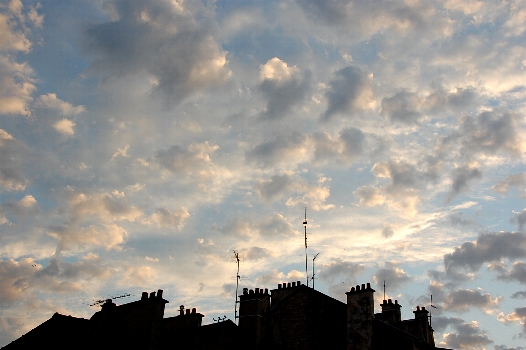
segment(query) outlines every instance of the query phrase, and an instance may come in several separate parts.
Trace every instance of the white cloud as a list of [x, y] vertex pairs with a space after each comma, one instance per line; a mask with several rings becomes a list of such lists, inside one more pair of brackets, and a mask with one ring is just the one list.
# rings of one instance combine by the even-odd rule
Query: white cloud
[[36, 101], [35, 104], [40, 107], [46, 108], [58, 111], [62, 115], [76, 115], [85, 111], [85, 107], [81, 105], [82, 106], [75, 106], [58, 98], [55, 93], [49, 93], [45, 95], [41, 95]]
[[73, 136], [75, 133], [74, 127], [75, 129], [76, 124], [70, 120], [69, 120], [65, 118], [61, 120], [56, 122], [53, 126], [58, 132], [63, 134], [67, 136]]

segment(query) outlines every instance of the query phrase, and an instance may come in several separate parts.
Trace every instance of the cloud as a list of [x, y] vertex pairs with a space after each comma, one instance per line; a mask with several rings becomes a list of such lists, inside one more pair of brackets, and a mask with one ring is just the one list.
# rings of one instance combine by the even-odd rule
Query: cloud
[[175, 174], [195, 176], [202, 178], [209, 178], [217, 174], [217, 166], [212, 162], [211, 155], [220, 147], [216, 145], [212, 145], [207, 141], [203, 143], [195, 143], [190, 145], [185, 149], [179, 146], [173, 146], [168, 149], [158, 151], [154, 158], [161, 166], [161, 167]]
[[208, 16], [206, 9], [194, 4], [184, 4], [162, 1], [135, 1], [111, 0], [104, 5], [109, 10], [114, 20], [106, 23], [94, 24], [85, 31], [84, 51], [93, 57], [89, 70], [104, 77], [123, 77], [144, 72], [153, 77], [152, 91], [161, 93], [167, 100], [179, 103], [191, 94], [205, 88], [223, 83], [229, 79], [231, 72], [227, 67], [226, 52], [222, 51], [220, 45], [215, 41], [213, 27], [197, 18]]
[[444, 263], [447, 272], [460, 268], [467, 268], [473, 272], [478, 270], [483, 263], [487, 262], [498, 261], [504, 258], [513, 259], [522, 258], [526, 257], [526, 236], [522, 233], [502, 232], [496, 233], [480, 233], [476, 241], [463, 243], [460, 247], [455, 248], [453, 252], [448, 254], [444, 255]]
[[514, 217], [511, 218], [510, 222], [515, 223], [517, 223], [519, 227], [519, 231], [523, 232], [526, 222], [526, 209], [525, 209], [521, 212], [513, 212], [514, 216]]
[[328, 89], [325, 95], [328, 101], [328, 106], [326, 111], [322, 114], [321, 119], [327, 121], [331, 119], [337, 114], [346, 115], [351, 118], [354, 117], [354, 113], [374, 108], [375, 102], [372, 87], [372, 75], [368, 75], [357, 67], [350, 66], [339, 70], [334, 73], [334, 77], [330, 82]]
[[[0, 214], [22, 218], [29, 218], [38, 213], [39, 207], [35, 198], [31, 195], [27, 195], [18, 201], [8, 201], [0, 205]], [[6, 223], [8, 222], [4, 216]], [[0, 216], [0, 223], [2, 218]]]
[[61, 120], [56, 122], [53, 126], [58, 132], [64, 135], [69, 136], [73, 136], [75, 133], [74, 126], [75, 128], [76, 124], [70, 120], [69, 120], [65, 118]]
[[174, 228], [180, 231], [184, 226], [186, 220], [190, 217], [190, 213], [188, 211], [185, 207], [175, 209], [172, 213], [170, 210], [163, 208], [157, 208], [154, 213], [151, 217], [152, 221], [156, 223], [159, 227], [163, 227]]
[[50, 109], [58, 111], [62, 115], [75, 115], [81, 113], [85, 111], [85, 107], [81, 105], [82, 106], [75, 106], [58, 98], [55, 93], [49, 93], [45, 95], [42, 95], [36, 100], [35, 105], [41, 107]]
[[283, 119], [293, 107], [297, 105], [304, 100], [311, 84], [311, 78], [310, 73], [306, 72], [301, 73], [297, 67], [290, 67], [278, 57], [269, 60], [266, 64], [261, 66], [260, 71], [260, 78], [262, 81], [259, 88], [267, 101], [266, 109], [259, 117], [260, 120], [268, 120]]
[[280, 283], [287, 282], [296, 282], [301, 279], [305, 278], [305, 274], [296, 270], [292, 270], [286, 275], [282, 272], [281, 272], [276, 269], [274, 269], [267, 274], [263, 275], [256, 278], [256, 284], [268, 286], [269, 285], [274, 286]]
[[394, 266], [388, 266], [384, 268], [378, 269], [373, 277], [374, 282], [378, 285], [382, 285], [384, 280], [386, 281], [386, 285], [390, 288], [396, 289], [401, 287], [404, 284], [411, 281], [412, 277], [408, 275], [404, 270]]
[[34, 79], [31, 77], [33, 73], [32, 69], [25, 63], [17, 63], [8, 57], [0, 56], [0, 91], [3, 91], [0, 95], [0, 113], [5, 114], [16, 114], [28, 116], [31, 115], [30, 108], [30, 102], [33, 100], [32, 95], [36, 88]]
[[27, 185], [27, 181], [24, 176], [19, 162], [16, 160], [24, 149], [24, 147], [11, 135], [4, 130], [0, 129], [0, 186], [9, 191], [17, 191], [24, 190]]
[[515, 308], [513, 312], [505, 316], [503, 312], [502, 312], [498, 315], [498, 319], [500, 322], [509, 323], [517, 322], [521, 324], [523, 329], [522, 334], [522, 335], [526, 335], [526, 307], [522, 307], [520, 308]]
[[455, 196], [464, 191], [468, 188], [468, 183], [476, 179], [482, 178], [482, 172], [477, 168], [472, 167], [468, 166], [462, 166], [454, 169], [453, 174], [453, 181], [450, 192], [447, 197], [448, 202], [452, 200]]
[[409, 125], [414, 124], [418, 125], [423, 117], [427, 115], [436, 115], [444, 112], [448, 110], [457, 111], [468, 109], [473, 104], [475, 97], [475, 90], [471, 87], [467, 88], [458, 88], [453, 91], [449, 92], [442, 90], [435, 91], [427, 95], [421, 96], [414, 92], [406, 91], [402, 91], [398, 92], [392, 96], [383, 98], [381, 104], [381, 113], [388, 116], [392, 122], [399, 122]]
[[334, 205], [325, 203], [330, 194], [329, 186], [324, 186], [324, 181], [319, 181], [314, 185], [309, 184], [303, 179], [297, 175], [283, 174], [285, 175], [274, 175], [269, 181], [257, 180], [256, 185], [256, 191], [262, 199], [268, 203], [285, 198], [287, 206], [307, 206], [317, 211], [330, 209]]
[[463, 150], [472, 154], [480, 153], [487, 154], [494, 154], [499, 151], [503, 151], [515, 156], [519, 155], [525, 150], [525, 145], [519, 132], [519, 125], [521, 118], [515, 114], [503, 112], [504, 113], [498, 113], [494, 111], [488, 111], [482, 113], [475, 117], [469, 116], [463, 118], [461, 127], [463, 136]]
[[481, 308], [487, 311], [490, 311], [498, 307], [502, 297], [493, 298], [490, 294], [484, 292], [484, 294], [477, 290], [465, 289], [458, 289], [445, 295], [442, 300], [442, 306], [445, 310], [452, 311], [463, 312], [472, 307], [476, 307]]
[[87, 227], [77, 227], [59, 226], [51, 227], [50, 230], [49, 235], [57, 240], [58, 244], [57, 249], [59, 252], [68, 251], [83, 251], [101, 247], [106, 250], [114, 249], [119, 251], [127, 236], [127, 232], [124, 228], [120, 227], [115, 224], [105, 224], [100, 226], [91, 225]]
[[390, 238], [394, 235], [394, 231], [392, 227], [388, 224], [384, 224], [382, 231], [382, 236], [386, 238]]
[[114, 190], [112, 193], [102, 192], [104, 193], [92, 193], [70, 192], [68, 199], [68, 204], [70, 208], [70, 222], [76, 223], [95, 218], [104, 222], [111, 222], [123, 220], [128, 221], [136, 221], [144, 214], [141, 210], [129, 204], [124, 194]]
[[273, 139], [257, 145], [245, 153], [245, 159], [249, 162], [255, 162], [261, 167], [269, 167], [280, 163], [293, 162], [299, 162], [303, 160], [307, 152], [307, 138], [299, 133], [292, 133], [291, 135], [285, 136], [277, 136]]
[[501, 272], [497, 277], [498, 279], [506, 281], [517, 281], [522, 284], [526, 284], [526, 263], [525, 263], [521, 261], [513, 262], [512, 269], [508, 271], [508, 270], [501, 271]]
[[478, 321], [473, 321], [468, 323], [461, 323], [454, 326], [456, 332], [445, 333], [443, 336], [444, 341], [437, 345], [442, 346], [446, 346], [450, 348], [469, 349], [480, 349], [494, 342], [489, 337], [487, 333], [479, 329]]
[[498, 193], [507, 193], [510, 187], [515, 187], [521, 191], [523, 196], [525, 195], [524, 188], [526, 184], [526, 173], [519, 173], [517, 174], [509, 175], [502, 181], [493, 186], [492, 190]]
[[366, 153], [368, 141], [368, 136], [359, 129], [352, 127], [341, 130], [337, 138], [333, 138], [328, 132], [317, 132], [312, 135], [312, 138], [314, 146], [314, 161], [322, 163], [341, 163], [346, 165], [358, 158]]
[[379, 189], [373, 186], [361, 186], [353, 192], [354, 196], [359, 199], [360, 206], [361, 205], [370, 207], [374, 206], [381, 205], [385, 202], [386, 198], [379, 190]]
[[299, 233], [288, 221], [287, 219], [280, 214], [275, 213], [256, 221], [256, 220], [233, 218], [228, 219], [224, 226], [214, 225], [213, 229], [218, 231], [223, 234], [228, 236], [245, 237], [253, 237], [260, 236], [265, 237], [295, 235]]

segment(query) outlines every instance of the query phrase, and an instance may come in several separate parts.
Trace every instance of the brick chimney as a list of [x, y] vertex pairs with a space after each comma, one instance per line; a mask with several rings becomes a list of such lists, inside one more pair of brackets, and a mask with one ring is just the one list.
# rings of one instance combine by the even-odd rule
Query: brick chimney
[[389, 323], [400, 322], [401, 320], [401, 306], [396, 299], [394, 303], [393, 304], [392, 299], [387, 299], [389, 300], [383, 300], [383, 303], [381, 304], [380, 305], [382, 309], [382, 316], [385, 316], [384, 320]]
[[434, 331], [431, 327], [429, 323], [429, 311], [426, 310], [425, 306], [419, 307], [421, 306], [417, 306], [417, 309], [413, 312], [415, 315], [415, 320], [420, 320], [421, 322], [421, 330], [423, 337], [426, 341], [428, 343], [434, 346], [435, 345], [434, 338]]
[[363, 284], [352, 287], [350, 291], [346, 293], [347, 297], [347, 350], [371, 350], [372, 346], [373, 321], [374, 317], [374, 294], [375, 290], [371, 288], [370, 283], [367, 283], [367, 285]]
[[239, 324], [240, 334], [242, 334], [247, 345], [246, 349], [258, 349], [262, 348], [269, 338], [269, 334], [270, 329], [268, 325], [270, 320], [268, 316], [270, 305], [270, 294], [268, 293], [268, 289], [255, 288], [255, 290], [244, 288], [243, 290], [243, 294], [239, 296]]

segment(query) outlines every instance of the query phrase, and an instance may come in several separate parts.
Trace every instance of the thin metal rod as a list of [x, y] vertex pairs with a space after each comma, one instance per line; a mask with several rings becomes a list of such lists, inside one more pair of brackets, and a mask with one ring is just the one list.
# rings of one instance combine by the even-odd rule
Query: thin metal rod
[[236, 261], [237, 265], [236, 282], [236, 289], [235, 308], [235, 320], [239, 319], [238, 318], [237, 313], [238, 295], [238, 288], [240, 276], [239, 275], [239, 263], [240, 261], [238, 251], [237, 253], [234, 249], [234, 254]]
[[305, 208], [305, 218], [303, 224], [304, 224], [304, 228], [305, 236], [304, 234], [305, 242], [305, 266], [306, 276], [306, 280], [307, 288], [309, 284], [308, 271], [308, 266], [307, 247], [307, 223], [306, 210], [306, 206]]
[[312, 278], [312, 286], [314, 290], [315, 288], [315, 260], [319, 254], [318, 252], [313, 258], [313, 272], [311, 280]]

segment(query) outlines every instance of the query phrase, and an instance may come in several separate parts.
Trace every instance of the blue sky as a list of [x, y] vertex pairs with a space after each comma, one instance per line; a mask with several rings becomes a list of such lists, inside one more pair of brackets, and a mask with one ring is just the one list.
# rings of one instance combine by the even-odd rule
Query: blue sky
[[371, 282], [376, 290], [378, 312], [385, 279], [387, 297], [399, 300], [404, 318], [410, 318], [417, 305], [428, 307], [431, 293], [434, 303], [433, 324], [437, 345], [462, 349], [521, 349], [526, 337], [526, 205], [525, 128], [526, 1], [341, 1], [222, 1], [158, 0], [38, 1], [1, 0], [0, 13], [0, 345], [7, 344], [58, 312], [88, 318], [98, 309], [88, 305], [101, 298], [129, 294], [121, 303], [138, 299], [142, 291], [164, 290], [169, 303], [165, 314], [174, 316], [181, 304], [206, 314], [205, 323], [223, 314], [233, 319], [236, 269], [232, 251], [240, 252], [241, 287], [275, 288], [278, 283], [306, 279], [302, 221], [307, 207], [309, 277], [316, 253], [316, 289], [342, 300], [351, 286]]

